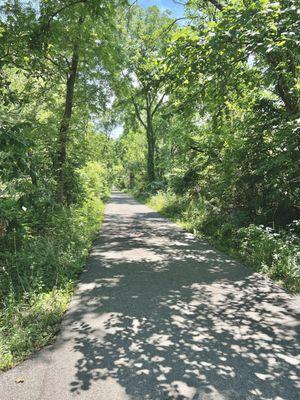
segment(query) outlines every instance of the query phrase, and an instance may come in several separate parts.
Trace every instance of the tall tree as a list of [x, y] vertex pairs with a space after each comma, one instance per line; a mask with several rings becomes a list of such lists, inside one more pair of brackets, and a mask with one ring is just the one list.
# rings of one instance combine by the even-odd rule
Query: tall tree
[[131, 19], [128, 26], [128, 56], [126, 68], [123, 74], [128, 84], [129, 99], [132, 103], [137, 118], [145, 130], [147, 141], [147, 174], [149, 183], [155, 182], [156, 177], [155, 158], [157, 135], [155, 124], [155, 116], [160, 111], [161, 107], [168, 98], [169, 71], [165, 62], [168, 43], [171, 33], [170, 27], [174, 21], [166, 14], [161, 14], [157, 7], [149, 7], [146, 11], [142, 10], [138, 7], [134, 7]]
[[[67, 189], [68, 173], [68, 147], [69, 135], [75, 101], [75, 97], [79, 91], [75, 90], [77, 86], [87, 85], [88, 79], [96, 87], [102, 84], [103, 68], [107, 71], [116, 71], [118, 65], [116, 48], [119, 44], [107, 40], [114, 35], [117, 30], [117, 12], [121, 10], [122, 5], [127, 5], [126, 1], [120, 2], [108, 1], [100, 2], [93, 0], [83, 1], [65, 2], [61, 5], [57, 5], [57, 2], [46, 2], [42, 8], [41, 25], [41, 31], [44, 37], [44, 57], [57, 68], [57, 73], [60, 77], [59, 82], [65, 75], [65, 89], [63, 111], [60, 123], [57, 144], [57, 151], [54, 161], [57, 179], [57, 189], [56, 198], [59, 203], [64, 203], [68, 197]], [[80, 77], [81, 82], [76, 83]], [[103, 87], [104, 92], [108, 87]], [[68, 35], [63, 34], [67, 31]]]

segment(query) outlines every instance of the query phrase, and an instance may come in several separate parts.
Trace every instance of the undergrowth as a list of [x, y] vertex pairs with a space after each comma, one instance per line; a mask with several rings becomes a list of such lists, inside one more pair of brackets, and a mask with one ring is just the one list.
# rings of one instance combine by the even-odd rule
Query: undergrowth
[[104, 209], [104, 200], [108, 194], [108, 187], [102, 187], [101, 172], [99, 167], [97, 185], [94, 181], [95, 167], [91, 168], [87, 166], [83, 171], [85, 184], [84, 201], [70, 206], [61, 206], [50, 210], [43, 222], [43, 226], [37, 230], [30, 216], [30, 224], [21, 221], [18, 230], [13, 229], [0, 239], [0, 370], [5, 370], [13, 366], [26, 358], [32, 353], [52, 341], [63, 315], [67, 308], [72, 295], [77, 278], [83, 267], [90, 248], [101, 223]]
[[99, 228], [104, 206], [100, 200], [90, 199], [80, 208], [75, 208], [61, 210], [54, 223], [48, 227], [43, 235], [34, 237], [27, 237], [16, 254], [6, 253], [1, 253], [1, 271], [0, 294], [1, 298], [0, 323], [0, 369], [7, 369], [25, 358], [33, 352], [48, 343], [53, 338], [63, 314], [66, 310], [71, 297], [78, 274], [81, 270], [96, 232]]

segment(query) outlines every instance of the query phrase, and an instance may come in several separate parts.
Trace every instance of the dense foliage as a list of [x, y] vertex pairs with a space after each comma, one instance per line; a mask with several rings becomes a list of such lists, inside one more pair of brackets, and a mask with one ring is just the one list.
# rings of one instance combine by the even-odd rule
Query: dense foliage
[[[285, 284], [292, 290], [299, 290], [300, 144], [299, 92], [300, 88], [300, 13], [296, 1], [246, 0], [190, 0], [186, 2], [185, 16], [177, 20], [153, 6], [143, 10], [136, 2], [110, 0], [43, 0], [35, 1], [5, 0], [0, 5], [0, 327], [0, 368], [7, 368], [50, 340], [67, 305], [77, 276], [101, 220], [103, 205], [113, 183], [148, 199], [150, 205], [170, 217], [179, 220], [197, 233], [202, 233], [221, 248]], [[125, 129], [120, 138], [113, 140], [108, 134], [118, 123]]]
[[51, 339], [68, 304], [78, 272], [82, 269], [86, 255], [101, 221], [104, 202], [110, 192], [114, 152], [112, 140], [104, 133], [110, 122], [111, 95], [120, 70], [121, 59], [118, 20], [118, 12], [123, 12], [122, 2], [106, 1], [46, 1], [33, 2], [8, 0], [1, 3], [0, 48], [0, 286], [0, 368], [7, 368], [47, 342]]
[[[155, 172], [150, 174], [145, 168], [149, 154], [146, 140], [142, 144], [143, 124], [139, 115], [133, 121], [126, 117], [124, 134], [118, 143], [123, 172], [119, 179], [120, 186], [133, 189], [136, 194], [150, 196], [161, 190], [160, 194], [151, 198], [152, 206], [184, 221], [224, 249], [231, 252], [295, 290], [299, 284], [299, 247], [300, 185], [299, 142], [300, 134], [299, 93], [300, 89], [299, 46], [299, 10], [295, 1], [272, 2], [268, 0], [215, 2], [194, 1], [187, 2], [184, 25], [173, 22], [166, 25], [162, 14], [161, 31], [142, 33], [140, 49], [150, 55], [147, 59], [147, 75], [163, 81], [164, 99], [156, 113], [152, 128], [155, 133], [154, 162]], [[158, 10], [149, 9], [140, 16], [146, 26]], [[143, 82], [133, 82], [134, 90], [143, 91]], [[137, 72], [144, 66], [145, 61], [135, 60]], [[133, 141], [140, 144], [140, 152], [135, 151]], [[147, 111], [145, 107], [142, 116], [146, 117]]]

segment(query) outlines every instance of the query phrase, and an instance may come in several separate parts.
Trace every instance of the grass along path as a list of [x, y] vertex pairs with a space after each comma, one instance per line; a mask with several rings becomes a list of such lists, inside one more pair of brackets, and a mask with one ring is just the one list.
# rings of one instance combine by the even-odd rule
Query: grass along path
[[67, 309], [79, 274], [82, 270], [90, 248], [102, 221], [104, 206], [103, 202], [95, 198], [90, 198], [80, 207], [74, 207], [69, 210], [61, 210], [51, 217], [49, 224], [45, 228], [43, 234], [25, 237], [21, 246], [15, 254], [8, 253], [1, 256], [4, 267], [1, 274], [0, 292], [1, 296], [0, 321], [0, 370], [5, 370], [24, 360], [34, 352], [53, 341], [63, 315]]

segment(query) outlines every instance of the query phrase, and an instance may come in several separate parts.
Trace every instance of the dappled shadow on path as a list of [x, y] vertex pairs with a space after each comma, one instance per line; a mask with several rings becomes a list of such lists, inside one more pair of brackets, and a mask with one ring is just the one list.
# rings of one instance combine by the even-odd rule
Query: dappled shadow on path
[[67, 325], [72, 326], [74, 350], [78, 355], [75, 378], [70, 384], [70, 391], [77, 395], [104, 380], [111, 378], [124, 388], [128, 399], [144, 400], [185, 399], [298, 399], [296, 313], [289, 296], [280, 288], [216, 251], [171, 223], [166, 223], [158, 214], [150, 212], [124, 196], [115, 194], [107, 214], [101, 237], [97, 241], [88, 261], [87, 271], [82, 275], [82, 283], [76, 296], [76, 305], [66, 318]]

